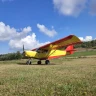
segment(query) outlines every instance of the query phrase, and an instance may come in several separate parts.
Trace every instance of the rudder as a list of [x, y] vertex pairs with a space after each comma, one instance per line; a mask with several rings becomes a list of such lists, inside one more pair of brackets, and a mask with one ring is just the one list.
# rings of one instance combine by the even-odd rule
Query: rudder
[[69, 45], [66, 49], [67, 54], [73, 54], [75, 50], [74, 51], [74, 46], [73, 45]]

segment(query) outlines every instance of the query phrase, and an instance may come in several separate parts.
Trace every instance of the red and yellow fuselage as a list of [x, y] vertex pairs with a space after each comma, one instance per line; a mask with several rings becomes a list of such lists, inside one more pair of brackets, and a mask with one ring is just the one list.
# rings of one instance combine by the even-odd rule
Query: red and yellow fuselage
[[67, 51], [65, 50], [51, 50], [47, 52], [43, 52], [31, 51], [25, 51], [25, 55], [26, 57], [38, 59], [43, 60], [56, 58], [67, 55]]

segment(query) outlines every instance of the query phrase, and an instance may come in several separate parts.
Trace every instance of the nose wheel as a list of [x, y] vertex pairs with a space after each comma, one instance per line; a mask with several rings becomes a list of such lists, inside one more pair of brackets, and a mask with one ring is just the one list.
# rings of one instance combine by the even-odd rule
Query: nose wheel
[[31, 65], [32, 63], [30, 58], [26, 63], [27, 65]]

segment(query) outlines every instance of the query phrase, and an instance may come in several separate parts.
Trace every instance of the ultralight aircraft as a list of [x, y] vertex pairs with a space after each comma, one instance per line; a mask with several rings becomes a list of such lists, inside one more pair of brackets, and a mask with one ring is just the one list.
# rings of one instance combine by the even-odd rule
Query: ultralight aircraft
[[[64, 56], [73, 54], [75, 50], [74, 47], [75, 44], [83, 43], [82, 42], [79, 38], [74, 35], [70, 35], [66, 37], [53, 42], [45, 45], [38, 48], [26, 51], [24, 51], [24, 45], [23, 48], [24, 53], [23, 51], [24, 56], [29, 58], [29, 60], [25, 63], [27, 64], [31, 64], [32, 62], [31, 63], [31, 58], [38, 59], [38, 60], [37, 64], [41, 64], [42, 62], [40, 61], [45, 60], [45, 64], [50, 64], [50, 61], [48, 60], [52, 59], [57, 58]], [[66, 47], [65, 49], [63, 48]]]

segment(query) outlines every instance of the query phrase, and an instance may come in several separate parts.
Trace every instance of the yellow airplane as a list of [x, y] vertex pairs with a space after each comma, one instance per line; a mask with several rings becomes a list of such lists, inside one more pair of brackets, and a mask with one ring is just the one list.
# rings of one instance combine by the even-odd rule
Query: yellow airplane
[[[24, 51], [24, 56], [30, 58], [26, 63], [27, 64], [31, 64], [32, 62], [31, 63], [31, 58], [38, 59], [38, 60], [37, 64], [41, 64], [42, 63], [41, 60], [45, 60], [45, 64], [50, 64], [50, 60], [49, 62], [50, 59], [58, 58], [64, 56], [73, 54], [75, 50], [74, 49], [74, 45], [77, 44], [82, 43], [80, 39], [74, 35], [70, 35], [66, 37], [53, 42], [40, 47], [32, 50], [26, 51]], [[65, 51], [64, 48], [64, 47], [66, 47]]]

